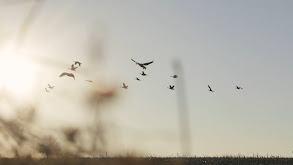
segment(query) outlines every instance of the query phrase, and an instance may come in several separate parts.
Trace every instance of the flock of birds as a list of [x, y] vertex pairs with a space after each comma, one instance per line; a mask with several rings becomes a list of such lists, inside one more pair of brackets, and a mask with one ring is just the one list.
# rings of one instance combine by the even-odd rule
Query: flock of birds
[[[153, 63], [154, 61], [149, 62], [145, 63], [140, 63], [132, 59], [130, 59], [138, 65], [145, 70], [146, 70], [146, 66]], [[174, 90], [175, 85], [169, 85], [169, 87], [167, 87], [171, 90]], [[124, 82], [122, 88], [126, 89], [128, 88], [127, 84], [126, 86]], [[142, 73], [139, 73], [143, 76], [147, 76], [147, 75], [143, 70]], [[238, 86], [236, 86], [236, 89], [240, 90], [243, 89], [242, 87]], [[178, 75], [172, 75], [174, 76], [169, 76], [173, 78], [178, 78]], [[208, 86], [210, 92], [214, 92], [214, 89], [213, 91], [209, 85]], [[140, 79], [136, 77], [137, 82], [138, 81], [142, 81]]]
[[[145, 63], [140, 63], [132, 59], [131, 59], [134, 63], [135, 61], [135, 64], [141, 67], [142, 69], [143, 67], [143, 70], [146, 70], [146, 66], [153, 63], [154, 61], [149, 62]], [[171, 90], [174, 90], [174, 87], [176, 86], [169, 85], [169, 87], [167, 87]], [[149, 76], [143, 71], [140, 73], [142, 76]], [[122, 88], [127, 89], [128, 89], [128, 87], [124, 82]], [[174, 76], [169, 76], [175, 78], [179, 77], [176, 75], [172, 75]], [[134, 78], [138, 81], [141, 81], [138, 77]]]
[[[70, 68], [67, 68], [72, 71], [76, 71], [77, 67], [78, 68], [79, 66], [80, 68], [82, 63], [78, 61], [74, 61], [73, 60], [74, 64], [72, 64]], [[65, 76], [72, 77], [75, 81], [75, 77], [73, 73], [64, 72], [58, 77], [62, 77]], [[52, 85], [48, 84], [48, 88], [52, 90], [52, 88], [53, 90], [55, 86], [50, 86]], [[45, 89], [45, 92], [49, 92], [51, 91], [46, 88]], [[94, 82], [91, 80], [85, 80], [88, 82]], [[78, 67], [77, 66], [78, 64]]]
[[[72, 71], [76, 71], [79, 66], [80, 68], [82, 63], [78, 61], [74, 61], [73, 60], [74, 64], [72, 64], [70, 68], [67, 68]], [[140, 63], [132, 59], [131, 60], [136, 63], [135, 64], [139, 66], [145, 70], [146, 70], [146, 66], [153, 63], [154, 61], [149, 62], [145, 63]], [[72, 77], [75, 81], [75, 77], [73, 73], [64, 72], [58, 77], [62, 78], [61, 77], [65, 76]], [[54, 89], [55, 86], [50, 86], [52, 85], [48, 84], [48, 88], [50, 89], [49, 91], [46, 87], [45, 90], [46, 92], [50, 92], [50, 90]], [[174, 90], [175, 86], [176, 85], [170, 85], [167, 87], [171, 90]], [[123, 83], [121, 88], [128, 89], [128, 86], [124, 83]], [[238, 90], [242, 90], [243, 88], [239, 86], [236, 85], [236, 89]], [[142, 73], [139, 73], [143, 76], [147, 76], [147, 75], [143, 70]], [[210, 92], [214, 92], [210, 86], [209, 84], [208, 87]], [[178, 78], [178, 75], [173, 75], [169, 77], [175, 78]], [[88, 82], [94, 82], [91, 80], [84, 80]], [[136, 79], [137, 81], [141, 81], [137, 76]], [[78, 67], [77, 66], [78, 64]]]

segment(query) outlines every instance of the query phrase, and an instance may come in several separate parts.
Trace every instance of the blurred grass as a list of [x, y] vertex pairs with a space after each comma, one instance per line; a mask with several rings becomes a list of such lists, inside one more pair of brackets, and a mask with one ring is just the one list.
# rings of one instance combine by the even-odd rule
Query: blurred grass
[[28, 157], [24, 158], [14, 159], [4, 158], [0, 159], [0, 164], [11, 165], [20, 165], [18, 164], [27, 165], [35, 165], [39, 164], [50, 165], [98, 165], [96, 164], [103, 165], [180, 165], [178, 164], [185, 165], [233, 165], [241, 164], [246, 165], [258, 165], [262, 164], [264, 165], [268, 164], [275, 165], [293, 165], [293, 158], [254, 158], [248, 157], [250, 158], [236, 157], [213, 157], [215, 158], [210, 157], [188, 158], [165, 158], [147, 157], [143, 158], [127, 157], [103, 158], [59, 158], [37, 159], [33, 159]]

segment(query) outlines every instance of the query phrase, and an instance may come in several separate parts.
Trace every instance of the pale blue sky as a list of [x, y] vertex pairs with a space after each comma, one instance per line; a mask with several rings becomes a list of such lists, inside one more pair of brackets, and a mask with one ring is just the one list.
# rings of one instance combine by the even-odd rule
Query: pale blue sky
[[[293, 59], [291, 46], [293, 37], [292, 10], [293, 2], [288, 0], [277, 1], [259, 0], [237, 1], [233, 0], [211, 1], [201, 0], [193, 1], [189, 0], [179, 1], [172, 0], [148, 1], [74, 0], [70, 1], [48, 0], [29, 32], [23, 51], [29, 54], [34, 54], [63, 62], [78, 58], [85, 64], [89, 63], [86, 51], [89, 32], [89, 28], [94, 24], [97, 28], [98, 34], [104, 38], [106, 77], [113, 80], [118, 86], [123, 82], [129, 84], [129, 89], [120, 93], [122, 97], [112, 109], [110, 120], [119, 128], [116, 134], [115, 147], [122, 151], [133, 150], [160, 155], [175, 155], [179, 150], [177, 110], [175, 91], [168, 90], [167, 86], [175, 82], [169, 77], [173, 72], [171, 64], [175, 58], [180, 59], [184, 67], [191, 127], [192, 141], [192, 155], [214, 155], [237, 154], [252, 155], [253, 153], [291, 156], [293, 148], [293, 132], [290, 131], [293, 124], [292, 116], [293, 80], [291, 76], [293, 69], [291, 63]], [[29, 4], [17, 6], [8, 6], [1, 8], [1, 18], [7, 18], [8, 23], [6, 30], [11, 29], [22, 17], [21, 11], [25, 12]], [[139, 82], [133, 80], [142, 69], [131, 62], [130, 57], [139, 61], [156, 61], [145, 71], [150, 75]], [[60, 81], [59, 79], [53, 80], [49, 78], [59, 72], [59, 68], [53, 71], [49, 66], [42, 67], [42, 72], [47, 71], [49, 76], [42, 78], [40, 86], [49, 81]], [[45, 110], [49, 105], [45, 105], [46, 96], [37, 101]], [[235, 85], [240, 85], [245, 89], [241, 91], [235, 90]], [[215, 93], [208, 92], [208, 83], [214, 89]], [[69, 101], [63, 101], [65, 109]], [[96, 71], [101, 68], [97, 67], [92, 72]], [[36, 96], [43, 94], [36, 92]], [[83, 84], [74, 84], [78, 86]]]

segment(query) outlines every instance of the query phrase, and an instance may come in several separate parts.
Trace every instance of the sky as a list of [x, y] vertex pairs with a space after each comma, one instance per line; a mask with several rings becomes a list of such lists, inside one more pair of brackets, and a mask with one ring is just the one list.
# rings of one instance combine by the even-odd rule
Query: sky
[[[175, 74], [172, 64], [176, 59], [180, 60], [183, 67], [184, 75], [185, 85], [188, 111], [190, 123], [191, 145], [190, 155], [209, 156], [235, 155], [240, 154], [250, 156], [254, 154], [292, 156], [293, 144], [293, 132], [290, 131], [293, 124], [292, 115], [293, 80], [290, 75], [293, 70], [291, 63], [293, 59], [291, 46], [293, 37], [292, 8], [293, 2], [288, 0], [277, 1], [269, 0], [249, 0], [245, 1], [235, 0], [201, 0], [191, 1], [159, 0], [140, 1], [130, 0], [123, 1], [103, 0], [46, 0], [38, 15], [33, 22], [19, 51], [23, 56], [29, 60], [34, 68], [34, 84], [25, 97], [39, 106], [42, 125], [73, 124], [85, 124], [89, 116], [83, 114], [82, 93], [89, 89], [84, 82], [58, 78], [59, 74], [70, 66], [73, 60], [80, 60], [83, 64], [76, 74], [83, 79], [91, 78], [96, 82], [116, 86], [119, 93], [119, 99], [107, 107], [109, 110], [105, 115], [107, 119], [115, 128], [111, 132], [109, 152], [126, 152], [133, 151], [162, 156], [174, 156], [180, 152], [180, 142], [178, 112], [176, 96], [178, 88], [173, 91], [166, 89], [170, 85], [175, 84], [175, 80], [169, 76]], [[3, 34], [1, 50], [11, 49], [17, 35], [17, 30], [32, 5], [30, 1], [17, 4], [7, 4], [3, 1], [0, 5], [0, 30]], [[96, 57], [89, 52], [91, 37], [97, 37], [103, 46], [103, 56]], [[155, 61], [145, 70], [149, 77], [142, 77], [141, 83], [134, 80], [142, 70], [130, 60], [132, 58], [140, 62]], [[43, 89], [49, 82], [56, 86], [56, 93], [46, 94]], [[126, 90], [119, 89], [124, 81], [130, 88]], [[235, 90], [236, 85], [242, 86], [244, 90]], [[208, 84], [215, 92], [208, 92]], [[63, 117], [69, 113], [71, 117]]]

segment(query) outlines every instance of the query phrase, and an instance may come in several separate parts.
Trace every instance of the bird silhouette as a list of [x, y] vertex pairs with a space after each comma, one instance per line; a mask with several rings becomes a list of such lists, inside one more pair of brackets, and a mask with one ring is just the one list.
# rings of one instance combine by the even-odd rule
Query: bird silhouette
[[84, 80], [88, 82], [94, 82], [91, 80]]
[[143, 73], [139, 73], [143, 76], [147, 76], [147, 73], [146, 75], [144, 71], [141, 72]]
[[141, 81], [140, 79], [136, 77], [136, 80]]
[[243, 88], [236, 85], [236, 89], [240, 90], [243, 89]]
[[141, 67], [145, 70], [146, 69], [145, 65], [146, 66], [153, 63], [154, 61], [149, 62], [145, 63], [139, 63], [132, 59], [131, 60]]
[[56, 86], [51, 86], [49, 83], [48, 86], [51, 90], [52, 89]]
[[170, 84], [168, 88], [172, 90], [174, 90], [174, 86], [175, 88], [174, 84], [172, 87]]
[[47, 93], [50, 92], [46, 87], [45, 90]]
[[209, 90], [210, 92], [214, 92], [209, 85], [208, 84]]
[[78, 63], [79, 67], [80, 67], [82, 63], [78, 61], [73, 61], [76, 66]]
[[73, 77], [75, 80], [75, 76], [71, 73], [68, 73], [64, 72], [58, 77], [68, 76], [69, 77]]
[[127, 87], [125, 84], [124, 82], [122, 88], [127, 89], [128, 89], [128, 85]]
[[174, 75], [169, 77], [176, 78], [179, 76], [177, 75]]
[[71, 68], [67, 68], [73, 71], [77, 71], [75, 70], [79, 67], [75, 67], [73, 63], [71, 66]]

